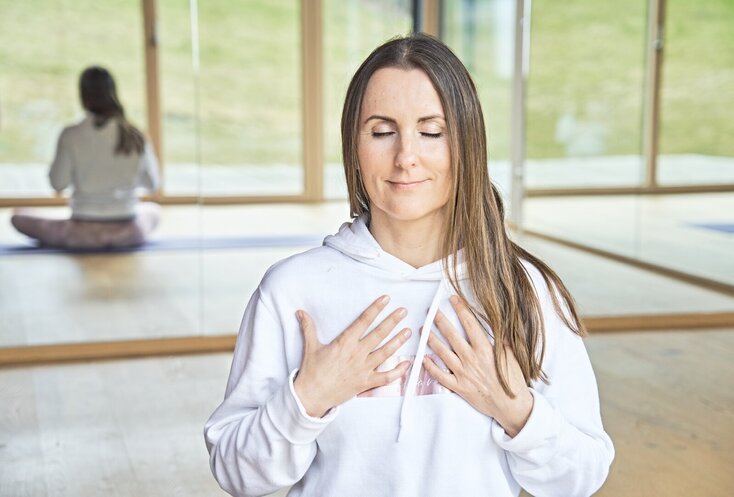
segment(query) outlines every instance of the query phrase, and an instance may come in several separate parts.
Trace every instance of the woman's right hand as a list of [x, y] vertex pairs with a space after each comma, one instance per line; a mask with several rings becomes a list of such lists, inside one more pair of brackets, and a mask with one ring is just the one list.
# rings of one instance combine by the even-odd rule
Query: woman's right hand
[[406, 308], [398, 308], [389, 315], [376, 327], [365, 336], [365, 332], [389, 302], [389, 296], [382, 296], [370, 305], [353, 323], [330, 343], [325, 345], [319, 342], [313, 320], [304, 310], [298, 310], [296, 314], [304, 337], [303, 360], [294, 382], [295, 392], [309, 415], [315, 417], [321, 417], [331, 409], [367, 390], [386, 385], [402, 377], [411, 365], [407, 360], [388, 371], [380, 372], [375, 370], [397, 350], [412, 335], [408, 328], [402, 330], [381, 347], [377, 347], [407, 314]]

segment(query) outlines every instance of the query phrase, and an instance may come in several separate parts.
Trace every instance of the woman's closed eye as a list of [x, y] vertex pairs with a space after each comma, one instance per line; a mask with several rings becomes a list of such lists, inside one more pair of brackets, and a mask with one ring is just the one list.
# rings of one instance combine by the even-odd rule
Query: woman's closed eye
[[[441, 138], [444, 134], [441, 132], [420, 132], [420, 136], [428, 138]], [[386, 131], [382, 132], [374, 131], [371, 134], [372, 137], [378, 138], [390, 136], [395, 134], [395, 131]]]

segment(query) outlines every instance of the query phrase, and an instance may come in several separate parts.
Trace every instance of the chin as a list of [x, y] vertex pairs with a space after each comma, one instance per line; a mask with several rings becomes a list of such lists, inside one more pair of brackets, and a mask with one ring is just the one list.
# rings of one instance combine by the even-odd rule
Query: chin
[[438, 220], [443, 212], [439, 210], [413, 209], [397, 209], [392, 211], [383, 211], [385, 220], [389, 221], [402, 222], [400, 223], [422, 221], [430, 219]]

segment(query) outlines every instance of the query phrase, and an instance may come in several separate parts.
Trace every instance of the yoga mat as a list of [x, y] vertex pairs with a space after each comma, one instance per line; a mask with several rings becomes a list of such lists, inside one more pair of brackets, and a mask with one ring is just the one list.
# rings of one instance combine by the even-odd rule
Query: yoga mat
[[734, 224], [720, 223], [694, 223], [693, 226], [700, 228], [727, 233], [734, 233]]
[[171, 238], [150, 240], [139, 247], [94, 249], [65, 249], [46, 247], [31, 244], [5, 245], [0, 244], [0, 255], [31, 255], [54, 254], [99, 254], [189, 250], [214, 250], [252, 248], [310, 246], [320, 246], [326, 235], [307, 234], [303, 235], [257, 236], [206, 238]]

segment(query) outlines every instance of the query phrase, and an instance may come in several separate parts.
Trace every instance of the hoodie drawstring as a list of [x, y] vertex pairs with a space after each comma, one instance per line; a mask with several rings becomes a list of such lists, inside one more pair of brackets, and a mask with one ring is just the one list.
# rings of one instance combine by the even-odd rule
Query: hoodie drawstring
[[430, 334], [439, 305], [444, 294], [444, 279], [442, 278], [439, 284], [430, 306], [422, 328], [418, 346], [414, 360], [412, 364], [408, 381], [404, 391], [404, 395], [400, 415], [399, 427], [397, 440], [399, 443], [403, 428], [409, 418], [413, 402], [416, 392], [418, 380], [427, 346], [427, 341]]

